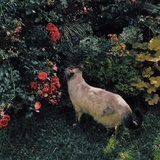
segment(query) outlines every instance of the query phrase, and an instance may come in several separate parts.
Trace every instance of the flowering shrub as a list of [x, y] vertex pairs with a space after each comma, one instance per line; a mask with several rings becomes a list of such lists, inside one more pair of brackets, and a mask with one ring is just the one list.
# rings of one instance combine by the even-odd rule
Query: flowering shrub
[[[58, 106], [58, 102], [60, 101], [61, 93], [59, 90], [59, 89], [61, 86], [59, 79], [56, 75], [56, 73], [52, 74], [53, 75], [48, 75], [48, 73], [44, 71], [40, 71], [37, 76], [35, 80], [33, 81], [31, 81], [30, 86], [32, 90], [32, 92], [35, 96], [37, 101], [35, 102], [34, 106], [36, 111], [38, 111], [43, 106], [40, 101], [44, 100], [47, 104], [55, 106]], [[53, 65], [55, 69], [55, 67], [57, 65]]]
[[[15, 1], [1, 2], [0, 6], [1, 10], [0, 27], [0, 78], [0, 95], [1, 93], [0, 102], [0, 114], [7, 114], [15, 118], [21, 111], [25, 112], [25, 117], [30, 117], [33, 112], [33, 107], [40, 107], [44, 106], [42, 98], [36, 94], [36, 90], [33, 91], [28, 87], [31, 81], [35, 79], [35, 75], [40, 71], [46, 71], [47, 75], [47, 80], [45, 74], [41, 73], [37, 79], [38, 82], [45, 81], [49, 84], [49, 78], [51, 74], [50, 69], [57, 66], [48, 66], [47, 62], [48, 58], [51, 61], [60, 63], [60, 58], [52, 44], [50, 43], [50, 39], [54, 42], [54, 46], [56, 45], [56, 41], [60, 38], [60, 34], [57, 27], [53, 24], [47, 27], [48, 22], [53, 21], [56, 25], [58, 17], [54, 11], [47, 5], [47, 0], [42, 0], [40, 4], [38, 0], [28, 1], [27, 2], [23, 1], [13, 0]], [[55, 97], [50, 98], [50, 103], [57, 105], [58, 101], [57, 95], [58, 87], [54, 93]], [[46, 85], [42, 92], [46, 92]], [[48, 102], [47, 97], [44, 101]], [[2, 115], [0, 119], [4, 120]], [[41, 103], [34, 103], [38, 101]]]
[[110, 39], [111, 47], [110, 52], [111, 54], [120, 56], [121, 54], [121, 56], [126, 55], [127, 55], [126, 46], [124, 42], [123, 44], [123, 42], [119, 40], [119, 38], [117, 34], [109, 34], [106, 36]]
[[[16, 114], [25, 108], [27, 113], [33, 106], [37, 111], [47, 104], [57, 106], [61, 93], [59, 90], [60, 86], [59, 79], [56, 75], [56, 66], [52, 64], [48, 67], [47, 60], [58, 63], [61, 72], [64, 67], [74, 63], [78, 63], [84, 61], [88, 64], [86, 71], [88, 79], [100, 84], [102, 88], [110, 85], [112, 90], [134, 93], [134, 89], [130, 85], [130, 79], [138, 74], [134, 69], [132, 57], [128, 57], [128, 45], [131, 49], [131, 45], [122, 41], [134, 42], [137, 41], [137, 35], [142, 42], [147, 36], [141, 37], [140, 31], [145, 34], [152, 35], [150, 30], [156, 34], [159, 30], [159, 7], [157, 6], [154, 11], [150, 8], [157, 16], [151, 14], [143, 13], [141, 5], [145, 4], [140, 2], [132, 0], [127, 0], [123, 1], [119, 0], [105, 1], [101, 0], [97, 1], [88, 1], [44, 0], [31, 0], [27, 1], [14, 0], [10, 1], [2, 1], [0, 4], [0, 11], [1, 15], [0, 22], [0, 93], [0, 113], [9, 114]], [[109, 42], [105, 36], [110, 33]], [[118, 36], [120, 33], [123, 40]], [[98, 74], [94, 74], [97, 73], [97, 68], [99, 68]], [[133, 27], [126, 28], [128, 25]], [[55, 43], [60, 40], [61, 43]], [[107, 79], [106, 84], [103, 81]], [[127, 85], [124, 85], [125, 80]], [[10, 112], [12, 108], [14, 111]], [[140, 30], [135, 28], [141, 28]]]

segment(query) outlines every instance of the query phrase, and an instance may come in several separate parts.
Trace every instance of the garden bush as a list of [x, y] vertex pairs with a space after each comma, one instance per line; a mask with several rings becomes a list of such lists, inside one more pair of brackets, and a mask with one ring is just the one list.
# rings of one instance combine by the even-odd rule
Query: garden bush
[[[56, 53], [55, 47], [57, 42], [56, 41], [60, 39], [60, 34], [57, 27], [50, 22], [52, 18], [52, 22], [57, 21], [58, 16], [55, 14], [51, 14], [47, 7], [47, 2], [43, 0], [40, 4], [38, 1], [34, 1], [25, 1], [1, 2], [0, 6], [1, 10], [0, 9], [1, 18], [0, 22], [1, 26], [0, 34], [3, 35], [0, 39], [0, 51], [1, 59], [0, 57], [1, 65], [0, 69], [1, 79], [1, 87], [0, 91], [1, 95], [0, 103], [1, 109], [1, 113], [2, 119], [6, 113], [12, 116], [16, 115], [20, 110], [25, 110], [27, 117], [32, 115], [37, 109], [37, 105], [36, 101], [39, 100], [39, 109], [42, 104], [41, 103], [45, 106], [46, 104], [44, 99], [47, 99], [49, 103], [54, 103], [54, 107], [58, 105], [57, 100], [54, 98], [60, 97], [60, 92], [57, 90], [60, 86], [58, 77], [55, 83], [54, 79], [57, 77], [57, 68], [56, 63], [59, 63], [60, 57]], [[39, 79], [38, 82], [42, 81], [36, 84], [40, 86], [36, 88], [37, 90], [32, 91], [33, 87], [33, 82], [31, 87], [30, 84], [32, 81], [36, 81], [37, 77], [41, 72], [47, 75], [46, 79]], [[41, 95], [43, 98], [36, 94], [42, 90], [45, 92], [45, 96]], [[46, 89], [46, 85], [49, 85], [48, 88], [50, 92], [43, 90]], [[40, 104], [39, 99], [42, 99]]]
[[[86, 0], [85, 1], [61, 0], [54, 1], [50, 0], [43, 0], [40, 2], [37, 0], [14, 0], [6, 2], [1, 1], [0, 6], [0, 28], [1, 26], [0, 35], [0, 83], [1, 81], [0, 92], [1, 96], [0, 101], [0, 106], [1, 120], [9, 115], [13, 117], [21, 110], [25, 111], [25, 116], [29, 117], [43, 105], [57, 106], [62, 94], [68, 91], [62, 87], [60, 92], [60, 83], [63, 79], [59, 79], [63, 73], [65, 67], [72, 64], [85, 63], [85, 70], [84, 74], [85, 78], [90, 84], [110, 90], [126, 96], [135, 96], [142, 92], [136, 85], [131, 85], [134, 78], [142, 75], [142, 70], [133, 65], [138, 61], [137, 56], [141, 54], [138, 48], [135, 47], [137, 42], [143, 44], [143, 40], [147, 43], [159, 33], [159, 7], [149, 3], [137, 1], [129, 0], [124, 1], [120, 0], [103, 1], [103, 0], [94, 1]], [[153, 48], [149, 48], [144, 52], [151, 52], [155, 57], [155, 52], [159, 52]], [[154, 77], [160, 76], [158, 70], [154, 73]], [[159, 94], [158, 87], [155, 94]], [[156, 65], [159, 67], [159, 60]], [[7, 118], [7, 122], [11, 119]], [[154, 1], [155, 4], [159, 3]], [[140, 50], [144, 48], [142, 46]]]
[[159, 47], [160, 41], [160, 36], [158, 36], [153, 38], [152, 38], [149, 43], [136, 43], [133, 45], [134, 49], [134, 52], [137, 52], [136, 55], [136, 64], [135, 64], [140, 71], [141, 69], [141, 75], [137, 76], [135, 79], [135, 83], [132, 83], [132, 86], [136, 86], [137, 88], [143, 92], [143, 97], [148, 104], [151, 105], [155, 105], [159, 104], [160, 99], [159, 95], [160, 79], [160, 62], [159, 64], [160, 58], [160, 45]]
[[122, 55], [121, 52], [117, 51], [116, 53], [112, 51], [112, 46], [111, 41], [103, 38], [89, 37], [81, 41], [80, 40], [79, 51], [83, 52], [84, 62], [85, 66], [84, 75], [87, 80], [87, 82], [95, 86], [103, 88], [123, 95], [124, 96], [128, 97], [137, 95], [139, 93], [137, 89], [129, 84], [131, 83], [133, 78], [138, 74], [138, 70], [136, 70], [133, 66], [134, 62], [134, 58], [132, 56], [128, 55]]

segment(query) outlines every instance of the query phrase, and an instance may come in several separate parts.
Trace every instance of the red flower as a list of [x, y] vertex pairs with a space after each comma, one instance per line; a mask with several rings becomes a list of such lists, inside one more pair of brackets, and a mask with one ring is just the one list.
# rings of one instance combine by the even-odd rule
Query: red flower
[[2, 122], [2, 120], [0, 120], [0, 128], [2, 128], [3, 127]]
[[57, 89], [54, 83], [52, 83], [51, 86], [51, 92], [55, 92]]
[[61, 86], [61, 84], [59, 82], [55, 84], [57, 88], [60, 88]]
[[58, 105], [57, 100], [53, 99], [51, 99], [50, 98], [49, 103], [53, 105]]
[[47, 83], [45, 83], [43, 87], [42, 91], [48, 93], [50, 91], [49, 84]]
[[6, 119], [6, 120], [10, 121], [10, 115], [6, 114], [4, 114], [2, 118], [2, 119]]
[[51, 37], [51, 41], [55, 42], [60, 39], [60, 33], [58, 29], [54, 24], [50, 23], [48, 23], [46, 27], [46, 30], [49, 31]]
[[55, 83], [59, 82], [59, 78], [57, 77], [52, 77], [51, 80], [51, 82]]
[[55, 25], [51, 23], [48, 23], [46, 27], [46, 30], [51, 31], [52, 29], [53, 27], [54, 29]]
[[38, 110], [42, 107], [41, 103], [38, 101], [34, 104], [35, 109]]
[[32, 81], [30, 84], [31, 88], [32, 89], [36, 90], [38, 85], [37, 82]]
[[44, 88], [49, 88], [49, 84], [47, 83], [45, 83], [44, 86]]
[[61, 85], [59, 81], [59, 78], [57, 77], [52, 77], [51, 81], [54, 85], [55, 84], [56, 87], [59, 88], [61, 87]]
[[48, 93], [50, 90], [50, 88], [44, 87], [42, 90], [43, 92]]
[[46, 80], [48, 75], [46, 74], [48, 73], [42, 71], [38, 73], [38, 77], [39, 79], [44, 81], [45, 80]]
[[3, 119], [2, 117], [1, 121], [2, 127], [4, 127], [8, 126], [8, 121], [10, 120], [6, 119]]
[[8, 122], [10, 121], [10, 116], [8, 114], [4, 114], [2, 117], [2, 119], [0, 121], [0, 128], [8, 126]]

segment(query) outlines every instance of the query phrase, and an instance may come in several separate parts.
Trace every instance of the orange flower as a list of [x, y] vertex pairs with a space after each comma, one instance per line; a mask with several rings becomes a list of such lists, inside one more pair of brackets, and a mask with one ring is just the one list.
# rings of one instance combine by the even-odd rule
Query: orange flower
[[115, 42], [118, 42], [118, 38], [114, 37], [113, 38], [112, 40]]
[[52, 68], [53, 70], [57, 72], [58, 69], [55, 63]]
[[35, 109], [38, 110], [42, 107], [41, 103], [38, 101], [34, 104]]
[[110, 34], [106, 35], [110, 38], [112, 37], [112, 34]]
[[42, 71], [38, 73], [38, 77], [39, 79], [44, 81], [45, 80], [46, 80], [48, 75], [46, 74], [48, 73]]

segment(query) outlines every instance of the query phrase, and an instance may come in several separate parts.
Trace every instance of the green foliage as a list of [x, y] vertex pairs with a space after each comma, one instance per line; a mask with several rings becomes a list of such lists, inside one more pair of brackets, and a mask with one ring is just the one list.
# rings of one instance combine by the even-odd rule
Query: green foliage
[[130, 44], [132, 44], [136, 42], [141, 42], [143, 40], [143, 36], [142, 31], [141, 29], [133, 26], [130, 26], [123, 28], [123, 32], [121, 33], [119, 37], [121, 41], [126, 42]]
[[84, 74], [86, 80], [91, 84], [95, 86], [99, 87], [115, 92], [122, 94], [125, 96], [134, 96], [138, 94], [140, 92], [137, 92], [136, 88], [130, 85], [130, 82], [131, 84], [133, 78], [138, 74], [139, 74], [137, 70], [133, 67], [134, 62], [134, 58], [131, 56], [123, 56], [119, 55], [115, 56], [110, 52], [111, 46], [112, 48], [110, 41], [105, 39], [106, 38], [100, 38], [89, 36], [91, 37], [87, 37], [80, 41], [79, 45], [74, 46], [71, 51], [72, 51], [72, 53], [66, 52], [71, 56], [67, 55], [68, 60], [71, 64], [75, 64], [84, 63], [85, 67]]
[[0, 22], [0, 28], [1, 26], [0, 34], [3, 35], [0, 39], [0, 60], [1, 64], [0, 68], [1, 80], [1, 87], [0, 91], [1, 95], [0, 102], [1, 110], [10, 113], [14, 108], [14, 113], [18, 113], [19, 111], [24, 109], [29, 111], [34, 108], [35, 97], [31, 92], [29, 85], [31, 81], [37, 77], [38, 72], [43, 71], [48, 71], [51, 69], [48, 65], [48, 59], [55, 63], [60, 61], [60, 57], [56, 53], [55, 48], [55, 44], [51, 43], [49, 34], [46, 30], [46, 24], [50, 21], [56, 21], [60, 18], [56, 15], [51, 14], [51, 11], [47, 10], [47, 3], [45, 0], [40, 2], [36, 0], [24, 1], [14, 1], [2, 2], [0, 5], [0, 13], [1, 17]]
[[1, 103], [5, 103], [8, 104], [12, 102], [12, 101], [15, 97], [17, 93], [22, 93], [22, 89], [19, 86], [21, 79], [19, 71], [14, 69], [13, 66], [12, 67], [9, 61], [7, 62], [6, 62], [1, 65], [0, 72], [0, 84], [1, 82], [0, 91], [1, 96], [0, 101]]
[[[157, 49], [158, 39], [153, 39], [148, 48], [147, 43], [140, 43], [148, 38], [152, 39], [147, 35], [154, 36], [159, 32], [159, 7], [145, 2], [141, 3], [128, 0], [124, 1], [118, 0], [105, 1], [101, 0], [97, 1], [73, 1], [59, 0], [55, 1], [49, 0], [42, 0], [41, 2], [37, 0], [14, 0], [6, 2], [1, 1], [0, 6], [0, 64], [0, 76], [1, 85], [0, 90], [1, 96], [0, 101], [1, 111], [10, 112], [10, 106], [14, 109], [15, 114], [26, 106], [28, 111], [32, 108], [35, 100], [34, 95], [30, 92], [29, 83], [35, 79], [40, 71], [44, 71], [49, 74], [52, 68], [47, 62], [58, 63], [61, 72], [67, 66], [72, 64], [85, 63], [85, 78], [92, 84], [128, 96], [134, 96], [142, 91], [130, 85], [134, 77], [139, 76], [139, 68], [134, 68], [135, 59], [133, 58], [135, 51], [142, 49], [145, 53], [143, 56], [139, 53], [138, 65], [144, 66], [139, 63], [144, 63], [143, 58], [152, 57], [148, 63], [155, 63], [157, 57], [148, 55], [147, 49], [151, 53], [156, 52], [159, 56], [159, 47]], [[143, 75], [147, 76], [150, 71], [150, 77], [149, 81], [151, 86], [148, 92], [154, 92], [156, 87], [156, 100], [158, 93], [157, 89], [160, 84], [155, 82], [159, 80], [159, 75], [153, 71], [146, 68], [141, 68], [140, 71], [143, 71]], [[56, 29], [60, 32], [60, 40], [55, 42], [51, 41], [50, 32], [46, 31], [46, 27], [49, 22], [54, 24]], [[110, 33], [114, 36], [109, 39], [105, 36]], [[153, 66], [159, 70], [159, 61]], [[154, 8], [154, 13], [147, 7]], [[119, 39], [117, 34], [120, 34]]]
[[[136, 88], [130, 85], [130, 84], [136, 75], [139, 74], [137, 70], [133, 67], [134, 61], [134, 60], [132, 57], [128, 56], [120, 57], [116, 56], [116, 57], [108, 55], [106, 55], [106, 54], [102, 56], [103, 58], [99, 58], [100, 57], [101, 57], [102, 53], [97, 58], [96, 56], [91, 58], [92, 57], [88, 56], [85, 62], [86, 62], [86, 66], [85, 73], [87, 78], [90, 83], [94, 83], [94, 85], [120, 94], [124, 96], [130, 97], [131, 96], [135, 96], [139, 93]], [[91, 79], [89, 78], [90, 76], [91, 78]]]

